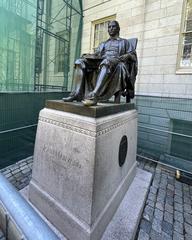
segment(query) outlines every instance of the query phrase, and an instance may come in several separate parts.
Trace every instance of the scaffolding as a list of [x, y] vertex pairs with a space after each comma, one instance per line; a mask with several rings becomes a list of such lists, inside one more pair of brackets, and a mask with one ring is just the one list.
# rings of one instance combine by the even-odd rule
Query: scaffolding
[[36, 5], [33, 0], [1, 0], [0, 3], [0, 63], [0, 91], [29, 91], [33, 89], [34, 85], [33, 73], [34, 71], [34, 55], [35, 33], [35, 26], [34, 24], [36, 20], [35, 13], [36, 9]]
[[43, 91], [51, 91], [56, 90], [63, 91], [70, 90], [71, 86], [73, 71], [73, 65], [75, 58], [79, 56], [81, 43], [82, 21], [82, 5], [81, 0], [60, 0], [56, 1], [48, 0], [0, 0], [0, 21], [1, 19], [0, 31], [0, 91]]
[[81, 44], [82, 20], [82, 4], [80, 0], [60, 0], [56, 1], [46, 0], [38, 0], [37, 3], [36, 40], [35, 55], [35, 90], [42, 91], [51, 91], [54, 87], [54, 90], [65, 91], [71, 89], [72, 78], [73, 74], [73, 65], [75, 58], [79, 57]]

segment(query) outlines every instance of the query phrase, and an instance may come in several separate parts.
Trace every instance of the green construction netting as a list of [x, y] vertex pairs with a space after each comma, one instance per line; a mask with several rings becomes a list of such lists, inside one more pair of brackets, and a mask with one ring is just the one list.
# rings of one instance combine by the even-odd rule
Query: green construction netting
[[36, 128], [39, 112], [45, 105], [45, 101], [48, 99], [61, 99], [65, 94], [61, 92], [31, 92], [26, 93], [24, 92], [16, 93], [10, 92], [12, 93], [1, 93], [0, 96], [0, 153], [0, 169], [9, 165], [13, 164], [18, 161], [33, 155], [34, 145], [35, 140]]
[[147, 159], [155, 160], [174, 167], [188, 172], [192, 172], [192, 99], [178, 98], [159, 97], [145, 96], [136, 96], [135, 101], [138, 112], [138, 146], [137, 144], [138, 155]]
[[0, 91], [28, 91], [34, 89], [34, 56], [35, 34], [36, 8], [36, 1], [32, 0], [1, 0], [0, 3], [0, 64]]

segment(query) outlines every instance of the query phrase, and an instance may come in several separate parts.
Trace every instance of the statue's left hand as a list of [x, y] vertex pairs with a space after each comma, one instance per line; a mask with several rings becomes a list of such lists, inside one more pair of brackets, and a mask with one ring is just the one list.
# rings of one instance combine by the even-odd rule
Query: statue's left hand
[[120, 61], [125, 62], [130, 59], [130, 54], [125, 54], [119, 57], [119, 59]]

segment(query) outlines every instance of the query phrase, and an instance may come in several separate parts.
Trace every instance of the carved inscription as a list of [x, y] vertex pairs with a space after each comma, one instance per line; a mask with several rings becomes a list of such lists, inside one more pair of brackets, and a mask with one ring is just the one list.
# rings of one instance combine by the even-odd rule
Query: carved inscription
[[42, 151], [50, 156], [53, 161], [58, 161], [63, 164], [62, 165], [64, 168], [71, 167], [69, 166], [73, 167], [80, 168], [78, 169], [82, 168], [81, 164], [76, 160], [69, 157], [65, 155], [60, 151], [55, 149], [54, 147], [50, 146], [44, 144], [42, 150]]

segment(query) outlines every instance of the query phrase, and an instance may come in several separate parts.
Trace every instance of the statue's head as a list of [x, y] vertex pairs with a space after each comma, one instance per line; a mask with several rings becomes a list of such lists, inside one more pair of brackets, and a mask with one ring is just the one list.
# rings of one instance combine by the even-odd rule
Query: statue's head
[[108, 25], [108, 32], [110, 36], [111, 37], [115, 37], [119, 36], [120, 28], [120, 27], [118, 22], [114, 20], [115, 21], [110, 21]]

